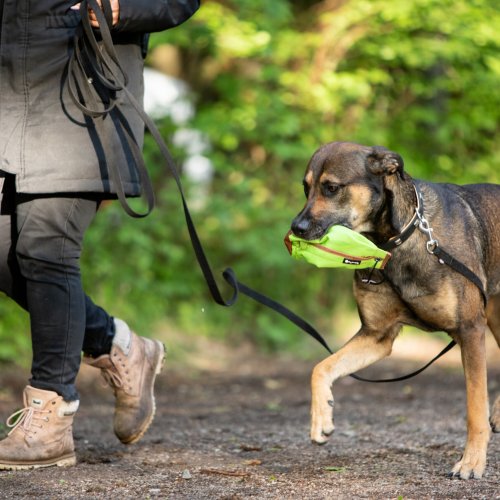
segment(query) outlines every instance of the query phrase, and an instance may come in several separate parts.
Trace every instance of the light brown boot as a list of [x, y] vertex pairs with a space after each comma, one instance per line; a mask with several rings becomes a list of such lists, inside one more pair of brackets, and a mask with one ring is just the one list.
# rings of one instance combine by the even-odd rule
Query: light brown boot
[[7, 437], [0, 442], [0, 469], [17, 470], [53, 466], [68, 466], [76, 464], [72, 430], [73, 417], [79, 406], [79, 401], [66, 402], [57, 393], [28, 386], [24, 390], [24, 408], [11, 415], [7, 421], [7, 427], [13, 427]]
[[154, 384], [156, 375], [160, 373], [165, 353], [164, 347], [161, 342], [138, 336], [132, 332], [123, 321], [115, 318], [116, 332], [110, 354], [100, 356], [96, 358], [84, 357], [83, 361], [87, 364], [101, 369], [101, 374], [108, 384], [113, 388], [115, 396], [114, 432], [120, 441], [125, 444], [131, 444], [137, 442], [144, 434], [150, 425], [154, 417], [155, 411]]

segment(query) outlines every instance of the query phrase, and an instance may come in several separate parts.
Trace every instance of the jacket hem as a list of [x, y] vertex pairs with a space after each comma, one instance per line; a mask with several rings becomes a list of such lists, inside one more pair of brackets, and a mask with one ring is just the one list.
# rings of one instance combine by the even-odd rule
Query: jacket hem
[[[99, 193], [104, 195], [105, 197], [116, 198], [116, 192], [112, 182], [107, 182], [105, 187], [102, 181], [90, 180], [51, 180], [48, 186], [45, 179], [30, 178], [29, 180], [20, 178], [16, 175], [16, 192], [26, 194], [49, 194], [72, 193]], [[140, 196], [141, 192], [140, 184], [128, 182], [123, 182], [123, 189], [127, 197], [133, 197]]]

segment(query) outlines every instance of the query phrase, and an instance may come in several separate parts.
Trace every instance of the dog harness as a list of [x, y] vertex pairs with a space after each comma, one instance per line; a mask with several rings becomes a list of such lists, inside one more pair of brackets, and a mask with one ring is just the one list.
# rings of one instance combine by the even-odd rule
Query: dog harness
[[446, 264], [456, 272], [462, 275], [474, 284], [475, 284], [481, 293], [485, 307], [488, 299], [484, 285], [480, 278], [471, 270], [465, 265], [440, 247], [438, 240], [434, 238], [434, 231], [424, 214], [424, 199], [422, 193], [416, 184], [413, 184], [416, 196], [417, 204], [415, 208], [415, 213], [411, 220], [399, 234], [380, 246], [383, 250], [391, 250], [399, 246], [408, 239], [417, 227], [423, 233], [427, 236], [426, 248], [429, 254], [436, 256], [441, 265]]

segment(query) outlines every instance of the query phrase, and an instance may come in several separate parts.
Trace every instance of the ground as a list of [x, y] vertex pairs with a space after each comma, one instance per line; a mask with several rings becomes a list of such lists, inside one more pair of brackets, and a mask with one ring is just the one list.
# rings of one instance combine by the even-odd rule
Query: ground
[[[140, 498], [197, 499], [347, 499], [358, 498], [381, 499], [422, 499], [429, 498], [500, 499], [500, 435], [493, 434], [489, 447], [487, 472], [482, 480], [461, 481], [447, 478], [446, 473], [460, 457], [465, 438], [465, 397], [463, 376], [455, 355], [450, 354], [450, 362], [439, 363], [410, 381], [392, 384], [369, 384], [346, 378], [336, 385], [336, 431], [329, 443], [321, 447], [311, 444], [308, 437], [309, 377], [313, 362], [299, 361], [289, 356], [272, 356], [238, 351], [223, 361], [214, 352], [212, 368], [192, 368], [188, 374], [181, 363], [167, 363], [157, 385], [157, 413], [153, 426], [140, 443], [130, 446], [121, 445], [112, 433], [113, 399], [89, 367], [80, 376], [81, 405], [74, 428], [78, 465], [72, 468], [52, 468], [18, 472], [0, 472], [0, 498], [79, 499]], [[25, 375], [17, 370], [3, 371], [0, 377], [0, 417], [3, 421], [19, 403]], [[417, 367], [420, 363], [397, 357], [363, 372], [369, 377], [400, 374]], [[496, 358], [489, 365], [490, 399], [500, 392], [500, 368]], [[436, 349], [432, 349], [425, 354], [428, 358]]]

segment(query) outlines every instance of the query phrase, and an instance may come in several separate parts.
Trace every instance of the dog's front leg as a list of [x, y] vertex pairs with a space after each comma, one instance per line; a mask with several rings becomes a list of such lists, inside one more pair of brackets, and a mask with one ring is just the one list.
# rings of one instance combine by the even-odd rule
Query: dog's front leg
[[464, 453], [461, 459], [453, 468], [450, 475], [464, 479], [481, 478], [484, 472], [486, 463], [487, 448], [490, 436], [490, 428], [488, 420], [488, 404], [487, 381], [485, 346], [485, 326], [480, 326], [474, 331], [463, 332], [458, 340], [460, 344], [465, 377], [467, 402], [467, 439]]
[[314, 367], [311, 381], [312, 393], [311, 420], [311, 440], [318, 444], [323, 444], [328, 440], [328, 436], [334, 431], [333, 416], [333, 398], [332, 385], [334, 381], [342, 377], [355, 372], [383, 358], [391, 353], [393, 341], [398, 332], [380, 338], [363, 327], [357, 334], [336, 353], [330, 356]]

